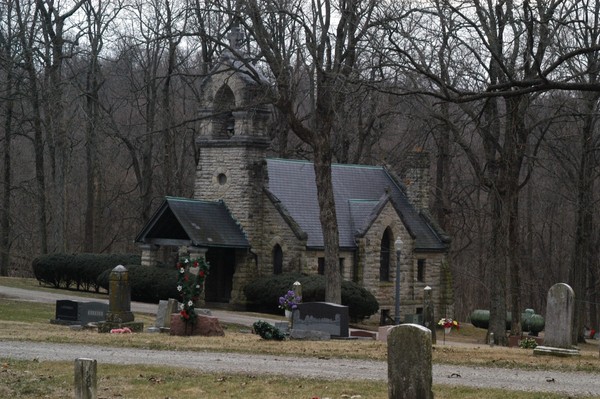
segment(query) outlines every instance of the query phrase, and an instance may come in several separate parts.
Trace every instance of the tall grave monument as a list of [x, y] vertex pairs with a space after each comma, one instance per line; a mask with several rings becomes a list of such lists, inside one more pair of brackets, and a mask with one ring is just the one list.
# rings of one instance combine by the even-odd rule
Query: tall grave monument
[[106, 316], [106, 321], [98, 323], [98, 332], [109, 332], [113, 329], [120, 329], [126, 327], [135, 332], [143, 332], [143, 322], [134, 322], [134, 315], [131, 311], [131, 288], [128, 271], [123, 265], [117, 265], [111, 272], [109, 278], [109, 310]]
[[568, 285], [564, 283], [559, 283], [552, 286], [549, 291], [547, 297], [546, 324], [543, 346], [537, 346], [534, 350], [534, 355], [573, 356], [577, 356], [580, 354], [578, 349], [574, 346], [572, 334], [572, 330], [574, 321], [574, 313], [575, 297], [573, 289]]

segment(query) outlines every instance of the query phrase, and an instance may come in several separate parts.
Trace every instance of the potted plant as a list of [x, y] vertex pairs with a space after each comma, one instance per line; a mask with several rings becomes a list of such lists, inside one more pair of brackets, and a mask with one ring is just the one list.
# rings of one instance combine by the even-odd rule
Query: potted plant
[[454, 327], [458, 330], [460, 327], [460, 325], [458, 321], [454, 320], [451, 318], [442, 318], [437, 324], [444, 328], [444, 330], [445, 334], [449, 334], [451, 331], [452, 327]]
[[279, 308], [283, 309], [287, 318], [291, 320], [293, 310], [297, 308], [297, 306], [302, 300], [301, 296], [297, 296], [293, 290], [289, 290], [285, 295], [279, 298]]

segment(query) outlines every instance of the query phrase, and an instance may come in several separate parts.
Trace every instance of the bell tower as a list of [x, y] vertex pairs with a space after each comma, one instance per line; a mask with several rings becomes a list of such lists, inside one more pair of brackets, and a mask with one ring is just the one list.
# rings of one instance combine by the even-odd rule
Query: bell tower
[[266, 178], [266, 168], [265, 157], [270, 141], [266, 133], [271, 114], [269, 103], [269, 85], [266, 79], [250, 65], [245, 60], [242, 48], [244, 37], [239, 27], [234, 25], [229, 34], [229, 46], [221, 55], [217, 64], [201, 84], [203, 108], [199, 112], [203, 120], [197, 142], [200, 153], [195, 179], [194, 198], [205, 200], [222, 200], [247, 234], [251, 243], [260, 237], [262, 229], [262, 188]]

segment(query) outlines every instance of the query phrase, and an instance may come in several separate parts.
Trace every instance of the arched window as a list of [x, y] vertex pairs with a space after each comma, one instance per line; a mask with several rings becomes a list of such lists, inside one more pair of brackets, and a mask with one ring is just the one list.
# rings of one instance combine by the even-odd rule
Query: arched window
[[278, 244], [276, 244], [273, 249], [272, 254], [273, 254], [272, 259], [273, 257], [273, 273], [277, 275], [277, 274], [281, 274], [283, 271], [283, 254], [281, 246]]
[[385, 231], [381, 240], [380, 253], [380, 281], [390, 281], [390, 250], [392, 246], [391, 242], [392, 238], [392, 235], [388, 227]]
[[214, 108], [215, 133], [220, 137], [230, 137], [234, 134], [235, 124], [235, 120], [232, 111], [235, 107], [235, 95], [229, 86], [225, 84], [219, 88], [215, 95]]

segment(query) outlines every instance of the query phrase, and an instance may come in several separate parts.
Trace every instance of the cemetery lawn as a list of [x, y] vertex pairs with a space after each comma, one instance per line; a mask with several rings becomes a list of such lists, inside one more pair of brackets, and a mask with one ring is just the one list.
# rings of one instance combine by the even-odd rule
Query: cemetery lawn
[[[349, 398], [360, 395], [362, 399], [388, 399], [387, 385], [385, 382], [303, 379], [275, 376], [263, 376], [224, 374], [208, 374], [193, 370], [150, 366], [123, 366], [98, 364], [98, 398], [142, 398], [146, 399], [185, 398], [243, 399], [288, 398]], [[34, 362], [10, 360], [0, 358], [0, 397], [61, 399], [73, 396], [73, 362]], [[561, 395], [443, 386], [433, 387], [435, 397], [449, 399], [474, 399], [484, 397], [490, 399], [503, 399], [507, 397], [519, 399], [559, 399]]]
[[[225, 337], [178, 337], [161, 334], [100, 334], [93, 330], [73, 331], [67, 327], [48, 323], [54, 317], [55, 305], [0, 298], [0, 340], [5, 340], [87, 344], [116, 347], [128, 347], [161, 350], [234, 352], [240, 353], [382, 360], [387, 360], [387, 348], [385, 342], [369, 340], [293, 341], [266, 341], [251, 332], [248, 326], [224, 324]], [[166, 398], [280, 398], [284, 397], [303, 398], [337, 398], [359, 395], [363, 398], [387, 398], [387, 383], [365, 381], [324, 381], [271, 376], [204, 374], [198, 371], [168, 367], [99, 365], [98, 397], [107, 398], [123, 397]], [[597, 341], [579, 346], [582, 354], [579, 358], [559, 358], [547, 356], [533, 356], [530, 349], [492, 347], [482, 344], [486, 332], [464, 323], [459, 331], [453, 330], [444, 340], [443, 333], [438, 329], [438, 341], [433, 350], [434, 363], [537, 370], [554, 370], [600, 372]], [[73, 387], [73, 362], [43, 362], [3, 359], [0, 353], [0, 397], [27, 398], [62, 398], [71, 396]], [[549, 394], [516, 392], [435, 385], [434, 390], [436, 397], [447, 398], [558, 398], [562, 396]], [[146, 326], [153, 325], [155, 315], [136, 314], [136, 321], [143, 321]], [[1, 277], [0, 284], [5, 285]]]

